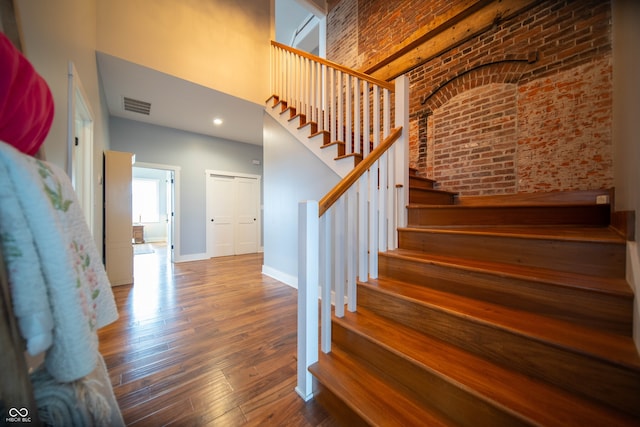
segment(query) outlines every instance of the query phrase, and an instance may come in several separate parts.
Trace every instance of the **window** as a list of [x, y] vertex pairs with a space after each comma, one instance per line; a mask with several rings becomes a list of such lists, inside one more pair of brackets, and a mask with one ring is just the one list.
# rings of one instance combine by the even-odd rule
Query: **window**
[[132, 184], [132, 219], [134, 223], [151, 223], [160, 221], [159, 204], [159, 181], [155, 179], [150, 179], [134, 178]]

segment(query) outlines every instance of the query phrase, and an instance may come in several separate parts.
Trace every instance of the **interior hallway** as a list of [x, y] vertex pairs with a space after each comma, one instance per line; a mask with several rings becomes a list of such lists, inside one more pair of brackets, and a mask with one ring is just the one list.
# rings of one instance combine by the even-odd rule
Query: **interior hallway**
[[149, 244], [150, 252], [134, 256], [134, 285], [126, 285], [113, 288], [120, 316], [119, 321], [100, 330], [100, 350], [105, 359], [117, 399], [127, 426], [193, 425], [248, 425], [331, 426], [336, 424], [318, 404], [312, 401], [305, 404], [294, 390], [296, 382], [296, 320], [297, 290], [261, 274], [262, 253], [175, 264], [168, 262], [165, 244]]

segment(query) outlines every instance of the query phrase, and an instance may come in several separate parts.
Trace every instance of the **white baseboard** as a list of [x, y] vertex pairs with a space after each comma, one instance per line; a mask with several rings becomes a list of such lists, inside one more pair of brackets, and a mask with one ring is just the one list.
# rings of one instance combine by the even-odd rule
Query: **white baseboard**
[[280, 271], [269, 266], [263, 265], [262, 268], [262, 273], [279, 281], [287, 285], [296, 289], [298, 288], [298, 281], [297, 277], [291, 275]]
[[196, 253], [198, 254], [179, 255], [175, 255], [174, 253], [174, 262], [176, 263], [194, 261], [205, 260], [211, 258], [206, 254], [208, 253]]

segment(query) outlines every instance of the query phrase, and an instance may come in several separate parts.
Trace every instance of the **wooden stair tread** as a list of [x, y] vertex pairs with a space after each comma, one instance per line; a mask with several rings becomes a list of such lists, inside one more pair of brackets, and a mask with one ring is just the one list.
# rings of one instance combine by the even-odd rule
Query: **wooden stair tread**
[[452, 424], [442, 417], [431, 412], [419, 404], [411, 400], [360, 364], [356, 363], [341, 351], [334, 348], [330, 354], [320, 352], [318, 362], [309, 367], [309, 371], [319, 380], [322, 385], [341, 398], [343, 402], [369, 424], [385, 426], [390, 425], [407, 426], [411, 425], [448, 426]]
[[515, 412], [523, 421], [537, 425], [555, 426], [612, 425], [633, 425], [637, 422], [607, 408], [578, 397], [525, 375], [506, 369], [440, 340], [422, 334], [412, 329], [359, 308], [357, 313], [346, 312], [344, 318], [334, 318], [334, 322], [338, 322], [353, 331], [374, 340], [388, 350], [401, 356], [443, 378], [507, 411]]
[[538, 205], [542, 205], [562, 203], [584, 204], [592, 204], [597, 203], [598, 196], [606, 196], [605, 201], [601, 204], [609, 204], [612, 197], [612, 190], [608, 189], [603, 189], [599, 190], [590, 190], [560, 191], [510, 194], [477, 196], [464, 196], [459, 198], [457, 202], [462, 205], [477, 205], [481, 206], [488, 205], [515, 205], [522, 204], [529, 205], [533, 204]]
[[634, 293], [625, 279], [613, 277], [601, 277], [529, 266], [509, 264], [448, 256], [430, 254], [408, 249], [395, 249], [380, 254], [385, 256], [418, 260], [425, 263], [443, 265], [465, 270], [492, 274], [526, 280], [531, 280], [563, 287], [575, 288], [625, 297], [633, 299]]
[[519, 238], [538, 239], [546, 239], [570, 241], [590, 242], [611, 243], [624, 245], [627, 242], [619, 234], [609, 227], [551, 226], [528, 226], [524, 227], [520, 226], [497, 226], [410, 226], [398, 229], [401, 230], [411, 230], [419, 232], [444, 233], [455, 234], [471, 234], [479, 236], [499, 236]]
[[544, 204], [533, 203], [527, 201], [515, 204], [499, 204], [495, 203], [487, 204], [461, 204], [457, 203], [453, 205], [434, 205], [415, 203], [411, 203], [407, 206], [410, 208], [418, 208], [441, 209], [469, 210], [472, 211], [480, 209], [517, 208], [538, 208], [542, 209], [567, 207], [586, 206], [606, 206], [592, 203], [582, 202], [556, 202]]
[[415, 175], [411, 175], [409, 176], [410, 180], [414, 180], [423, 182], [431, 184], [438, 182], [432, 179]]
[[[413, 187], [409, 190], [419, 192], [430, 193], [445, 194], [453, 196], [457, 196], [458, 193], [445, 190], [443, 190], [432, 188], [419, 188]], [[435, 205], [438, 206], [446, 206], [448, 205]], [[432, 206], [430, 205], [422, 205], [425, 206]], [[453, 206], [454, 205], [450, 205], [448, 206]]]
[[619, 335], [606, 333], [567, 322], [490, 303], [403, 282], [381, 278], [373, 279], [359, 285], [374, 287], [387, 294], [392, 294], [468, 319], [472, 319], [487, 326], [501, 328], [515, 334], [525, 336], [537, 341], [550, 343], [559, 348], [571, 349], [582, 354], [587, 354], [596, 359], [607, 360], [611, 363], [640, 373], [640, 358], [631, 338]]

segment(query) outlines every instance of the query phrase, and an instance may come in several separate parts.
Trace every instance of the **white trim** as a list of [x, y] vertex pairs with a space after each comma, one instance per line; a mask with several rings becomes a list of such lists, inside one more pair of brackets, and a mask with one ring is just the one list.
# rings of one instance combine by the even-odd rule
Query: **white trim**
[[88, 102], [88, 97], [80, 79], [79, 74], [72, 61], [68, 61], [68, 88], [67, 93], [68, 97], [67, 110], [68, 115], [67, 120], [67, 161], [66, 170], [69, 177], [71, 177], [71, 151], [74, 144], [75, 134], [76, 93], [78, 93], [82, 102], [81, 108], [83, 108], [90, 117], [91, 121], [93, 121], [94, 114]]
[[634, 292], [635, 296], [634, 300], [633, 317], [633, 338], [637, 349], [640, 353], [640, 298], [638, 298], [638, 292], [640, 292], [640, 255], [638, 243], [634, 241], [628, 241], [626, 247], [627, 248], [626, 253], [626, 280]]
[[[72, 61], [68, 61], [67, 116], [67, 158], [66, 171], [69, 178], [74, 182], [73, 159], [75, 147], [75, 140], [77, 136], [83, 143], [79, 152], [82, 157], [76, 160], [76, 164], [80, 163], [81, 177], [77, 177], [82, 181], [74, 186], [81, 204], [82, 210], [86, 217], [87, 226], [93, 236], [100, 235], [94, 231], [95, 223], [95, 196], [96, 192], [94, 176], [94, 140], [93, 136], [94, 130], [94, 115], [87, 95], [80, 78], [79, 74]], [[81, 129], [82, 135], [77, 135], [76, 119], [81, 120]]]
[[296, 2], [305, 8], [312, 11], [312, 13], [319, 17], [323, 17], [327, 15], [326, 4], [326, 2], [323, 2], [325, 6], [324, 8], [323, 8], [313, 0], [296, 0]]
[[184, 258], [181, 253], [181, 248], [180, 241], [181, 243], [180, 222], [181, 217], [180, 210], [181, 203], [180, 200], [180, 176], [181, 166], [154, 163], [140, 162], [135, 161], [133, 165], [135, 167], [173, 171], [174, 175], [173, 192], [174, 190], [174, 213], [173, 224], [174, 228], [173, 233], [173, 251], [172, 262], [182, 262], [183, 258]]
[[206, 253], [197, 253], [195, 254], [182, 255], [178, 256], [176, 255], [174, 259], [174, 263], [178, 263], [194, 261], [198, 261], [210, 259], [210, 257], [208, 257]]
[[262, 176], [261, 175], [249, 174], [238, 172], [223, 171], [206, 169], [205, 172], [207, 174], [211, 174], [224, 176], [235, 177], [240, 177], [245, 178], [256, 179], [261, 180]]
[[266, 265], [262, 265], [262, 274], [266, 275], [283, 283], [284, 284], [289, 286], [295, 289], [298, 289], [298, 280], [297, 276], [294, 276], [280, 271], [274, 268], [270, 267]]
[[133, 165], [134, 167], [138, 167], [154, 169], [171, 170], [181, 170], [181, 166], [170, 165], [153, 163], [135, 161]]

